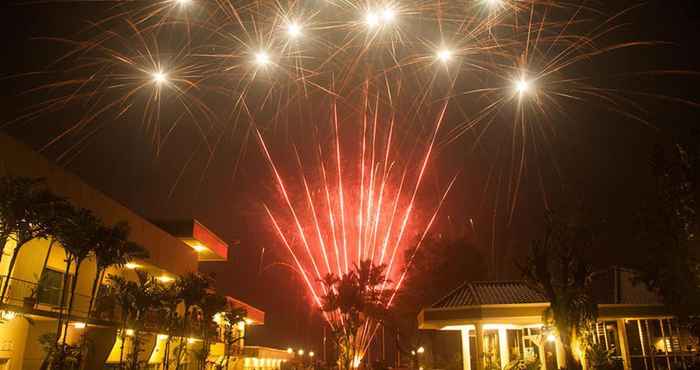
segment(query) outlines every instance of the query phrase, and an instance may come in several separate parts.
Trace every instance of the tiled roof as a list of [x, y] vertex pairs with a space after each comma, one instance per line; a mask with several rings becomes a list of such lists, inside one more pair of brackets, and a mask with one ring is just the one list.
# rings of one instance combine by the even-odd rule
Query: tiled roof
[[[543, 303], [547, 302], [546, 297], [530, 287], [523, 281], [489, 281], [485, 282], [469, 282], [465, 283], [434, 304], [431, 308], [445, 308], [467, 306], [503, 304]], [[660, 304], [661, 302], [658, 296], [648, 290], [640, 283], [633, 283], [633, 271], [616, 268], [594, 274], [592, 285], [594, 299], [600, 304]]]
[[502, 304], [543, 303], [547, 301], [545, 297], [531, 288], [523, 281], [496, 281], [492, 282], [469, 282], [464, 284], [449, 294], [433, 305], [433, 308], [440, 308], [479, 305]]

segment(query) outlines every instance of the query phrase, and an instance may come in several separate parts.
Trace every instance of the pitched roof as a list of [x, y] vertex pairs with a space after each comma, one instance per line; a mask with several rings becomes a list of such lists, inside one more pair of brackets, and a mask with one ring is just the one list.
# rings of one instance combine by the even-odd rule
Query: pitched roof
[[[466, 306], [508, 304], [547, 303], [546, 297], [532, 288], [524, 281], [486, 281], [484, 282], [466, 282], [431, 306], [434, 308], [446, 308]], [[593, 297], [600, 304], [661, 304], [661, 301], [657, 295], [650, 291], [643, 285], [634, 282], [634, 273], [630, 270], [612, 268], [594, 274], [592, 283]]]
[[545, 297], [538, 292], [532, 289], [524, 281], [494, 281], [490, 282], [469, 282], [464, 284], [443, 298], [432, 306], [434, 308], [441, 308], [465, 306], [478, 305], [503, 304], [542, 303], [547, 301]]

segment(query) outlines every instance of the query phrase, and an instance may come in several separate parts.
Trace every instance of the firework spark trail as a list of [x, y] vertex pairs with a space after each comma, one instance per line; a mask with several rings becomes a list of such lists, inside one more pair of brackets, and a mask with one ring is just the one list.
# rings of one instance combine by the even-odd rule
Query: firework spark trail
[[[379, 3], [329, 0], [310, 8], [301, 3], [258, 0], [237, 1], [159, 0], [145, 2], [118, 0], [105, 17], [92, 22], [72, 40], [53, 38], [71, 49], [49, 65], [59, 79], [29, 90], [48, 97], [11, 122], [30, 121], [76, 106], [80, 116], [47, 142], [47, 147], [72, 138], [73, 142], [58, 160], [77, 157], [87, 140], [105, 128], [107, 122], [140, 122], [158, 154], [174, 130], [192, 130], [200, 138], [175, 179], [171, 194], [201, 149], [208, 156], [201, 177], [228, 134], [239, 148], [236, 166], [243, 161], [249, 138], [258, 142], [271, 168], [288, 217], [279, 216], [276, 208], [264, 207], [274, 229], [293, 257], [317, 306], [324, 287], [318, 284], [324, 273], [347, 274], [358, 260], [387, 263], [388, 271], [385, 287], [396, 274], [398, 257], [417, 222], [416, 200], [433, 152], [474, 132], [473, 151], [490, 131], [500, 134], [483, 194], [495, 183], [492, 236], [495, 245], [496, 213], [511, 221], [532, 159], [554, 144], [556, 117], [567, 117], [567, 110], [583, 102], [593, 102], [624, 117], [647, 124], [644, 108], [636, 98], [651, 98], [698, 106], [696, 102], [649, 92], [610, 87], [595, 74], [580, 73], [598, 57], [635, 47], [658, 45], [633, 39], [618, 41], [625, 17], [635, 6], [607, 15], [584, 0], [560, 2], [548, 0], [429, 1], [421, 0], [391, 1]], [[301, 201], [297, 201], [274, 160], [262, 133], [275, 132], [291, 116], [313, 115], [316, 100], [333, 99], [327, 151], [318, 144], [318, 179], [308, 174], [302, 150], [294, 149], [298, 165]], [[337, 103], [360, 92], [364, 93], [361, 119], [341, 125]], [[415, 152], [392, 160], [392, 155], [404, 149], [400, 134], [416, 139], [426, 130], [429, 145], [417, 140], [416, 169], [409, 164]], [[344, 152], [342, 132], [360, 130], [357, 152]], [[425, 128], [420, 113], [431, 110], [434, 102], [445, 102], [438, 119]], [[369, 98], [368, 89], [386, 85], [387, 102]], [[438, 136], [449, 105], [459, 116]], [[419, 234], [420, 247], [446, 195]], [[367, 324], [357, 340], [366, 344], [376, 330]], [[392, 301], [405, 276], [405, 270], [392, 287]], [[301, 131], [309, 129], [307, 122], [295, 122]], [[501, 121], [508, 131], [491, 130]], [[381, 116], [385, 104], [392, 119]], [[396, 118], [406, 123], [394, 128]]]
[[[342, 123], [343, 131], [359, 131], [361, 136], [356, 143], [358, 151], [353, 155], [344, 152], [345, 143], [341, 138], [341, 121], [337, 103], [333, 103], [330, 109], [330, 137], [334, 144], [329, 151], [333, 155], [327, 156], [319, 143], [318, 158], [319, 187], [315, 193], [306, 173], [307, 167], [300, 152], [294, 148], [299, 172], [298, 181], [303, 191], [299, 201], [292, 199], [290, 190], [261, 132], [257, 133], [262, 152], [270, 167], [287, 216], [280, 216], [266, 204], [265, 208], [277, 234], [299, 268], [315, 304], [320, 306], [318, 293], [326, 287], [321, 284], [317, 259], [335, 276], [343, 276], [354, 266], [365, 260], [382, 263], [385, 258], [392, 256], [386, 270], [386, 279], [382, 281], [382, 287], [392, 299], [397, 285], [392, 285], [389, 278], [397, 277], [402, 282], [400, 269], [396, 262], [399, 251], [407, 247], [409, 231], [415, 228], [420, 244], [429, 231], [455, 179], [450, 182], [427, 223], [420, 222], [415, 214], [416, 204], [446, 109], [446, 103], [441, 106], [436, 119], [432, 126], [430, 139], [426, 144], [415, 169], [410, 158], [391, 159], [395, 120], [394, 115], [386, 125], [389, 130], [379, 130], [382, 123], [379, 99], [370, 104], [365, 104], [361, 119], [364, 123], [357, 125]], [[354, 336], [361, 359], [373, 337], [378, 323], [370, 320], [366, 322]], [[282, 226], [279, 220], [289, 217], [289, 228]], [[327, 173], [326, 162], [332, 163], [334, 174]], [[411, 187], [404, 186], [408, 177], [414, 177]], [[364, 90], [364, 100], [368, 102], [369, 90]], [[404, 168], [397, 173], [394, 169], [395, 165]], [[352, 245], [356, 251], [344, 249]], [[325, 217], [329, 220], [325, 223], [319, 221]], [[335, 255], [335, 267], [330, 261]], [[342, 217], [346, 213], [356, 217]], [[295, 234], [296, 242], [290, 242]], [[314, 284], [312, 276], [318, 278]]]

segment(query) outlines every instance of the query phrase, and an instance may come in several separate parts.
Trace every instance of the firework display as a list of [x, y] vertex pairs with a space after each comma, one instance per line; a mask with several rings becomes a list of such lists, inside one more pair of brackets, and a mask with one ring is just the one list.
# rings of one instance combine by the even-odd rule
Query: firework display
[[[74, 143], [63, 155], [79, 150], [80, 144], [109, 122], [122, 119], [141, 121], [157, 147], [166, 144], [172, 132], [185, 125], [195, 127], [208, 151], [214, 154], [222, 137], [235, 137], [231, 144], [243, 147], [253, 139], [264, 155], [279, 195], [275, 202], [265, 200], [265, 216], [302, 277], [314, 305], [320, 306], [325, 287], [321, 281], [326, 274], [343, 275], [363, 259], [387, 266], [388, 306], [392, 303], [411, 261], [401, 261], [407, 246], [420, 247], [456, 179], [453, 175], [441, 190], [432, 194], [430, 206], [417, 212], [416, 204], [424, 186], [424, 177], [436, 150], [469, 133], [481, 139], [498, 120], [507, 122], [509, 129], [507, 159], [508, 213], [514, 212], [531, 139], [551, 137], [550, 121], [570, 103], [594, 100], [629, 118], [644, 121], [642, 111], [634, 102], [635, 93], [596, 84], [601, 76], [585, 74], [584, 66], [600, 56], [623, 49], [654, 44], [641, 41], [619, 41], [627, 8], [615, 14], [606, 14], [587, 1], [522, 0], [384, 1], [317, 0], [281, 1], [179, 0], [121, 1], [105, 4], [107, 15], [93, 21], [78, 38], [54, 40], [68, 45], [69, 51], [46, 69], [53, 82], [35, 89], [51, 96], [17, 120], [33, 120], [77, 104], [84, 107], [79, 118], [49, 143], [70, 138]], [[291, 149], [295, 157], [282, 157], [271, 144], [281, 128], [307, 132], [306, 141], [288, 140], [305, 149]], [[360, 345], [366, 349], [377, 326], [367, 325]], [[280, 166], [295, 163], [299, 176], [285, 175]]]

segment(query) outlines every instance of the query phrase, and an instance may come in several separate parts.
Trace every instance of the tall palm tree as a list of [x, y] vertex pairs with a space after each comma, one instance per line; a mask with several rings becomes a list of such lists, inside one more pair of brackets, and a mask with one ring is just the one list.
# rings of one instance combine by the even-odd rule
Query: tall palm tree
[[205, 370], [207, 367], [207, 360], [210, 354], [212, 338], [212, 333], [216, 333], [216, 326], [214, 322], [214, 316], [225, 311], [228, 305], [228, 303], [225, 297], [219, 294], [211, 292], [204, 295], [199, 305], [201, 317], [201, 337], [203, 341], [201, 350], [198, 354], [199, 360], [199, 370]]
[[184, 305], [184, 311], [182, 323], [182, 330], [176, 356], [176, 368], [179, 368], [183, 359], [184, 346], [183, 341], [184, 336], [190, 334], [192, 318], [195, 310], [198, 309], [205, 296], [213, 289], [213, 280], [210, 276], [200, 273], [190, 273], [179, 278], [175, 283], [180, 294], [180, 298]]
[[4, 301], [17, 258], [22, 247], [31, 240], [51, 237], [57, 229], [57, 224], [64, 216], [65, 211], [69, 208], [68, 203], [62, 198], [56, 196], [49, 191], [44, 180], [21, 177], [2, 177], [0, 181], [0, 259], [2, 258], [5, 246], [8, 240], [15, 240], [15, 246], [9, 264], [7, 273], [0, 292], [0, 302]]
[[120, 222], [111, 227], [101, 227], [98, 231], [99, 235], [97, 240], [97, 244], [94, 249], [94, 254], [96, 262], [96, 272], [91, 291], [88, 313], [92, 313], [95, 298], [100, 282], [103, 281], [106, 270], [110, 267], [122, 267], [131, 261], [136, 258], [147, 258], [149, 253], [141, 246], [128, 240], [130, 230], [127, 222]]
[[232, 355], [233, 349], [233, 345], [237, 342], [244, 339], [244, 335], [238, 335], [239, 332], [235, 329], [240, 322], [245, 322], [245, 318], [247, 314], [246, 310], [244, 308], [227, 305], [227, 309], [221, 313], [221, 325], [223, 325], [223, 333], [222, 338], [224, 342], [224, 360], [217, 366], [217, 370], [229, 369], [230, 358]]
[[[56, 232], [56, 238], [62, 245], [66, 253], [66, 265], [64, 279], [64, 286], [61, 303], [61, 309], [65, 298], [66, 287], [71, 266], [75, 265], [75, 271], [71, 278], [70, 285], [70, 291], [68, 296], [67, 313], [68, 318], [63, 326], [62, 308], [59, 312], [59, 325], [57, 333], [57, 340], [67, 328], [70, 321], [70, 317], [72, 313], [76, 288], [82, 263], [92, 254], [101, 236], [100, 231], [102, 227], [101, 221], [88, 210], [79, 208], [73, 208], [70, 217], [64, 218]], [[63, 339], [63, 344], [65, 345], [66, 338], [64, 334]]]

